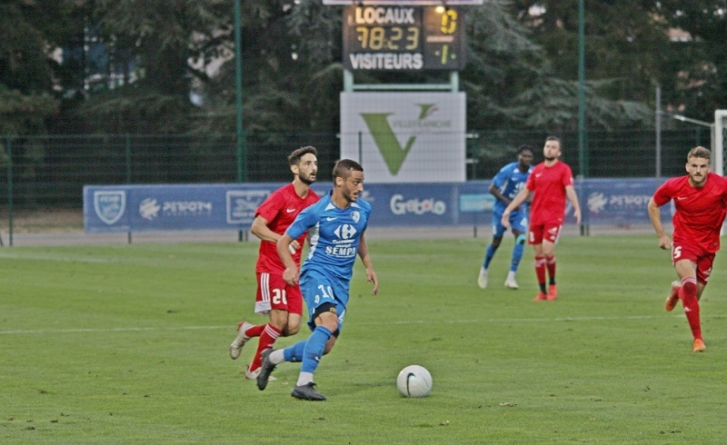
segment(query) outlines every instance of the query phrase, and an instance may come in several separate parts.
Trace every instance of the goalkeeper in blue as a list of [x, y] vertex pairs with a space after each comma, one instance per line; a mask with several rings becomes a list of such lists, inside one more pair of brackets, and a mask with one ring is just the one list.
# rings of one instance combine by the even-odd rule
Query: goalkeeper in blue
[[[378, 293], [378, 279], [374, 270], [364, 235], [371, 211], [371, 204], [357, 198], [363, 191], [363, 168], [355, 161], [345, 159], [337, 162], [333, 170], [333, 190], [318, 202], [303, 210], [277, 243], [277, 249], [285, 268], [283, 279], [291, 286], [299, 282], [310, 318], [308, 324], [312, 331], [309, 339], [280, 350], [267, 349], [261, 353], [263, 360], [257, 380], [258, 389], [265, 390], [271, 373], [277, 365], [283, 362], [301, 362], [301, 368], [297, 382], [291, 393], [293, 397], [304, 400], [321, 401], [327, 399], [316, 390], [313, 376], [323, 355], [331, 350], [341, 330], [349, 298], [349, 287], [357, 254], [361, 258], [366, 270], [367, 281], [373, 284], [373, 296]], [[309, 230], [309, 252], [299, 272], [288, 249], [290, 243]]]
[[[482, 266], [478, 278], [478, 286], [482, 289], [486, 289], [488, 282], [488, 272], [490, 263], [499, 247], [507, 228], [502, 224], [501, 220], [504, 210], [512, 200], [523, 188], [533, 168], [531, 165], [535, 150], [529, 145], [521, 145], [517, 151], [517, 161], [508, 164], [501, 169], [492, 180], [489, 191], [496, 199], [493, 209], [492, 220], [492, 242], [487, 246]], [[524, 251], [528, 226], [528, 217], [527, 204], [524, 203], [510, 214], [509, 220], [515, 240], [509, 272], [504, 286], [511, 289], [519, 289], [515, 276]]]

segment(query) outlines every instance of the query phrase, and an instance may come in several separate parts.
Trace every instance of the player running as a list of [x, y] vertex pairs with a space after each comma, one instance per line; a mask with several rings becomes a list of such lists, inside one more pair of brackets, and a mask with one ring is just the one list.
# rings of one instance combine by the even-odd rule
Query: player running
[[[508, 164], [501, 169], [492, 180], [489, 191], [496, 199], [493, 210], [492, 219], [492, 242], [487, 246], [485, 255], [478, 279], [478, 286], [482, 289], [486, 289], [488, 282], [488, 271], [490, 263], [501, 243], [503, 236], [507, 229], [501, 222], [503, 212], [512, 199], [521, 191], [533, 168], [531, 165], [534, 153], [533, 147], [529, 145], [521, 145], [517, 151], [517, 161]], [[515, 240], [515, 245], [512, 252], [510, 269], [504, 286], [513, 289], [518, 289], [515, 275], [522, 257], [526, 239], [525, 235], [528, 225], [527, 203], [523, 203], [510, 214], [509, 220]]]
[[[282, 350], [267, 350], [263, 352], [263, 362], [257, 382], [260, 391], [266, 388], [270, 374], [278, 364], [284, 361], [301, 362], [301, 370], [296, 384], [291, 393], [293, 397], [304, 400], [321, 401], [327, 398], [316, 390], [313, 375], [323, 355], [331, 350], [340, 332], [349, 300], [349, 286], [357, 253], [364, 264], [368, 282], [373, 283], [373, 296], [378, 292], [378, 280], [372, 264], [364, 234], [369, 220], [372, 205], [357, 198], [363, 190], [363, 168], [355, 161], [345, 159], [337, 162], [333, 171], [334, 189], [316, 204], [303, 211], [278, 242], [278, 252], [286, 268], [283, 276], [288, 284], [295, 285], [299, 280], [310, 318], [308, 324], [313, 332], [308, 339]], [[310, 251], [300, 271], [288, 251], [288, 245], [308, 230], [312, 233]]]
[[[317, 149], [311, 145], [294, 150], [287, 158], [294, 177], [293, 182], [282, 187], [271, 194], [257, 209], [250, 232], [261, 239], [256, 267], [257, 285], [255, 312], [269, 316], [269, 323], [256, 325], [243, 321], [238, 324], [238, 335], [230, 345], [229, 352], [231, 358], [236, 359], [240, 356], [242, 348], [251, 337], [259, 337], [258, 348], [245, 374], [247, 379], [256, 379], [261, 363], [261, 351], [271, 348], [278, 337], [293, 335], [299, 331], [302, 312], [302, 298], [300, 289], [297, 283], [287, 284], [283, 278], [285, 268], [278, 255], [276, 243], [302, 210], [318, 201], [319, 197], [309, 186], [315, 182], [317, 171]], [[300, 265], [301, 250], [306, 233], [302, 232], [289, 244], [293, 252], [291, 259], [295, 264]]]
[[[648, 204], [649, 215], [659, 240], [659, 247], [663, 249], [671, 249], [672, 262], [680, 281], [673, 282], [671, 293], [665, 304], [667, 311], [672, 311], [680, 299], [693, 336], [693, 352], [702, 352], [706, 349], [701, 330], [699, 301], [711, 274], [714, 257], [720, 246], [720, 233], [727, 211], [727, 179], [711, 172], [711, 151], [699, 145], [688, 152], [686, 167], [687, 175], [668, 180], [658, 188]], [[669, 239], [662, 226], [659, 207], [673, 200], [675, 211], [672, 219], [673, 227], [673, 242]]]

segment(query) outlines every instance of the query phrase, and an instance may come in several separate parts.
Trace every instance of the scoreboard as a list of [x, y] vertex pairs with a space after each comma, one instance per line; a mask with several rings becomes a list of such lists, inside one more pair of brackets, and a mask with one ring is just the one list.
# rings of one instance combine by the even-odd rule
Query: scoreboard
[[343, 12], [343, 64], [347, 69], [356, 70], [414, 71], [427, 70], [462, 70], [466, 63], [466, 55], [464, 15], [458, 8], [437, 6], [382, 6], [378, 5], [364, 6], [348, 6]]

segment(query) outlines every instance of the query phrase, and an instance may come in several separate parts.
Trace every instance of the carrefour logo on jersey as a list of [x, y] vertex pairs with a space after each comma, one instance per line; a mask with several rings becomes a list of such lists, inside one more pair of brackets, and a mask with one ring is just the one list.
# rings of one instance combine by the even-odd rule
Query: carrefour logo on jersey
[[440, 200], [435, 200], [435, 198], [421, 199], [414, 198], [406, 200], [401, 194], [396, 194], [391, 197], [390, 206], [392, 212], [397, 215], [413, 214], [418, 215], [422, 215], [426, 213], [432, 213], [436, 215], [443, 215], [446, 211], [446, 204]]
[[352, 247], [353, 238], [357, 231], [355, 227], [349, 224], [344, 224], [338, 226], [333, 232], [339, 239], [334, 240], [331, 242], [335, 245], [326, 247], [326, 254], [329, 256], [333, 256], [341, 258], [346, 258], [355, 257], [357, 251], [356, 247]]
[[345, 240], [351, 239], [357, 232], [355, 228], [351, 225], [347, 224], [342, 225], [337, 227], [334, 231], [335, 235], [339, 238]]

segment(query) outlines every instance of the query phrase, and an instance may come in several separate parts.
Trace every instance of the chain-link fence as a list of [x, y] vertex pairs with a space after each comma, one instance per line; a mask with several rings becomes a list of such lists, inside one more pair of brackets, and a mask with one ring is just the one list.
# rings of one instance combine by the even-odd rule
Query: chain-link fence
[[[591, 178], [656, 177], [657, 148], [656, 135], [654, 129], [633, 131], [590, 131], [587, 135], [587, 150], [582, 161], [579, 151], [578, 132], [557, 133], [562, 141], [562, 159], [569, 164], [575, 175]], [[468, 153], [468, 179], [490, 179], [503, 164], [514, 161], [517, 146], [521, 144], [531, 144], [536, 150], [535, 162], [542, 161], [542, 149], [547, 133], [539, 132], [497, 131], [499, 132], [473, 132], [469, 134]], [[698, 127], [694, 130], [682, 131], [663, 131], [660, 140], [661, 176], [670, 177], [685, 174], [686, 153], [697, 144], [710, 148], [710, 131]]]
[[[292, 177], [285, 158], [294, 148], [314, 144], [319, 150], [319, 182], [330, 180], [330, 171], [340, 152], [340, 135], [312, 133], [277, 133], [273, 134], [247, 134], [244, 145], [238, 146], [234, 135], [95, 135], [73, 136], [3, 136], [0, 145], [0, 232], [6, 231], [14, 214], [17, 230], [39, 230], [56, 225], [82, 227], [82, 189], [84, 185], [211, 183], [288, 181]], [[588, 132], [588, 151], [580, 159], [577, 132], [559, 134], [563, 142], [563, 159], [572, 167], [574, 174], [592, 178], [625, 177], [654, 177], [656, 173], [656, 133], [652, 130], [646, 131]], [[514, 161], [517, 146], [527, 143], [535, 147], [537, 162], [542, 160], [542, 148], [546, 133], [521, 131], [474, 131], [467, 134], [466, 179], [489, 179], [506, 163]], [[661, 136], [661, 176], [668, 177], [684, 174], [685, 154], [696, 145], [710, 146], [710, 133], [699, 128], [692, 131], [664, 131]], [[441, 167], [437, 165], [421, 165], [422, 183]]]

